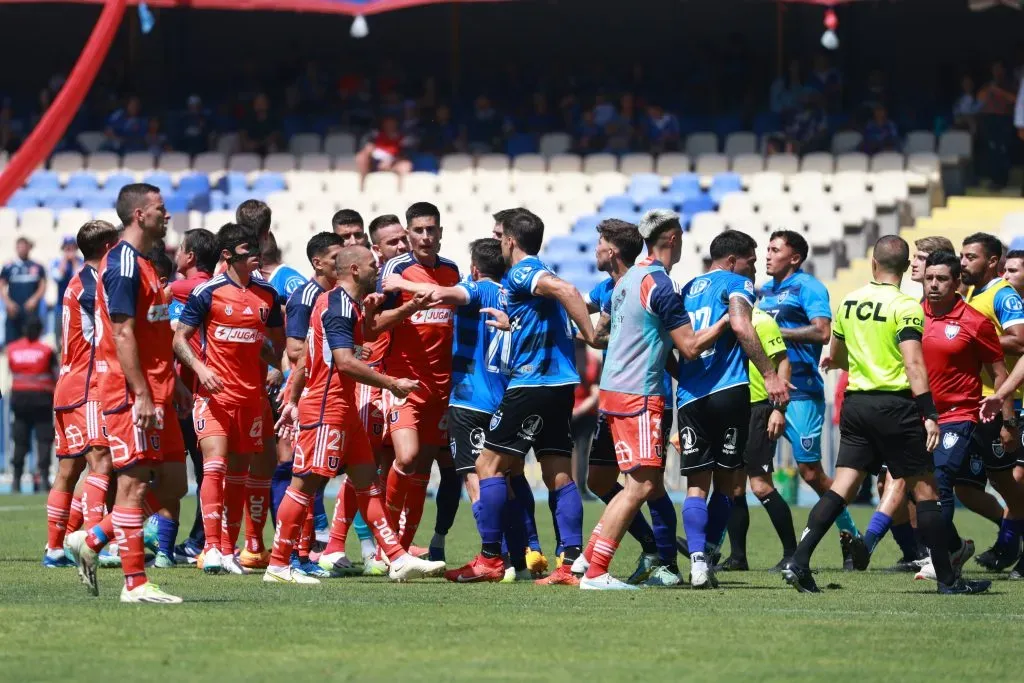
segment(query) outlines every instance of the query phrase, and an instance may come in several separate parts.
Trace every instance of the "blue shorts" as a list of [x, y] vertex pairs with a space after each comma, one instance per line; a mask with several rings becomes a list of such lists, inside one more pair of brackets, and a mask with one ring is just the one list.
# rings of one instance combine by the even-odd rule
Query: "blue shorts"
[[941, 424], [939, 444], [933, 454], [934, 463], [936, 470], [944, 470], [951, 475], [956, 484], [968, 484], [982, 489], [986, 488], [987, 480], [984, 458], [985, 452], [990, 449], [990, 436], [973, 421], [963, 421]]
[[798, 463], [815, 463], [821, 461], [821, 439], [825, 408], [824, 400], [814, 399], [791, 400], [786, 412], [786, 424], [784, 436], [792, 446], [794, 458]]

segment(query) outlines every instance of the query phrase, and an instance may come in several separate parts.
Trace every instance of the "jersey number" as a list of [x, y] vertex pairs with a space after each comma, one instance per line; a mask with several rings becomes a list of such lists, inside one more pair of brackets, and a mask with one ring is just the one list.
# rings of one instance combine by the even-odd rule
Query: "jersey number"
[[[703, 307], [689, 313], [694, 332], [698, 332], [709, 327], [711, 322], [711, 315], [712, 311], [711, 307]], [[708, 358], [715, 354], [715, 347], [712, 346], [700, 354], [700, 358]]]

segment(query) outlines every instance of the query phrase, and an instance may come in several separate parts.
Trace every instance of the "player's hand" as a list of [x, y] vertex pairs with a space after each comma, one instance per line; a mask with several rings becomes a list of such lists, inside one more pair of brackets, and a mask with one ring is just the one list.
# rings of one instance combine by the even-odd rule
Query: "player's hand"
[[416, 310], [422, 310], [431, 307], [433, 304], [433, 296], [432, 292], [422, 292], [415, 295], [412, 300], [413, 305]]
[[1020, 445], [1019, 434], [1018, 430], [1004, 424], [1001, 428], [1000, 433], [1000, 442], [1005, 453], [1012, 453], [1016, 451]]
[[191, 412], [193, 401], [193, 397], [191, 392], [179, 378], [175, 383], [173, 400], [175, 405], [178, 416], [183, 419], [187, 418]]
[[268, 393], [272, 393], [280, 389], [284, 381], [284, 376], [280, 369], [271, 367], [268, 371], [266, 382]]
[[771, 441], [776, 441], [783, 434], [786, 424], [785, 415], [778, 410], [773, 410], [769, 417], [767, 427], [767, 435]]
[[481, 308], [480, 312], [493, 318], [485, 321], [485, 325], [503, 331], [511, 331], [510, 321], [507, 313], [498, 309], [497, 308]]
[[819, 370], [826, 372], [832, 369], [832, 358], [827, 355], [822, 357], [819, 365]]
[[769, 377], [765, 377], [765, 387], [769, 395], [770, 401], [774, 404], [788, 404], [789, 400], [789, 388], [788, 383], [777, 374], [773, 374]]
[[369, 360], [371, 354], [371, 350], [368, 346], [364, 345], [359, 346], [355, 347], [354, 352], [355, 357], [359, 360], [365, 362]]
[[392, 385], [388, 390], [397, 398], [404, 399], [419, 386], [418, 380], [415, 380], [403, 378], [397, 378], [392, 381]]
[[21, 308], [16, 302], [8, 300], [6, 306], [8, 316], [14, 317], [19, 315]]
[[135, 426], [143, 430], [148, 430], [156, 427], [156, 410], [151, 395], [147, 393], [136, 395], [134, 407], [135, 417]]
[[298, 419], [298, 412], [297, 405], [293, 402], [287, 402], [282, 405], [280, 413], [280, 417], [275, 424], [275, 430], [279, 438], [285, 439], [292, 438], [297, 429]]
[[940, 433], [939, 427], [936, 421], [927, 418], [924, 422], [926, 433], [926, 446], [929, 453], [934, 452], [939, 443]]
[[403, 291], [403, 286], [405, 279], [400, 275], [395, 275], [393, 274], [383, 279], [382, 284], [382, 288], [384, 292], [389, 293], [400, 291]]
[[196, 376], [200, 383], [206, 390], [212, 394], [216, 394], [223, 390], [223, 383], [217, 374], [205, 367], [196, 368]]
[[364, 316], [368, 318], [373, 318], [377, 313], [384, 302], [385, 296], [379, 293], [373, 293], [366, 296], [363, 300]]
[[982, 421], [987, 423], [993, 421], [1001, 412], [1004, 401], [997, 393], [993, 395], [983, 398], [980, 403], [979, 415]]

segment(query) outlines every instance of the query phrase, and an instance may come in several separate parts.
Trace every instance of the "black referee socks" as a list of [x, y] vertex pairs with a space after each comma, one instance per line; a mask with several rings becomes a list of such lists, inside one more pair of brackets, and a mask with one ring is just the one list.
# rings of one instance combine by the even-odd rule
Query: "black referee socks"
[[810, 513], [807, 524], [793, 557], [793, 562], [800, 567], [809, 567], [811, 556], [821, 540], [834, 523], [846, 506], [845, 500], [835, 492], [829, 490], [823, 494]]

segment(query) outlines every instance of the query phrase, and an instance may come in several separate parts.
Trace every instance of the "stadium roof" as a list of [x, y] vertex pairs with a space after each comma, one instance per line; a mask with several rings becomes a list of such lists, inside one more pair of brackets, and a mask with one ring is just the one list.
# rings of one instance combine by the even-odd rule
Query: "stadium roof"
[[[509, 0], [145, 0], [145, 4], [152, 8], [192, 8], [199, 9], [313, 12], [352, 15], [371, 15], [389, 11], [424, 5], [481, 2], [500, 2]], [[105, 0], [0, 0], [0, 3], [22, 3], [29, 2], [105, 4]], [[129, 5], [141, 4], [140, 0], [128, 0]]]

